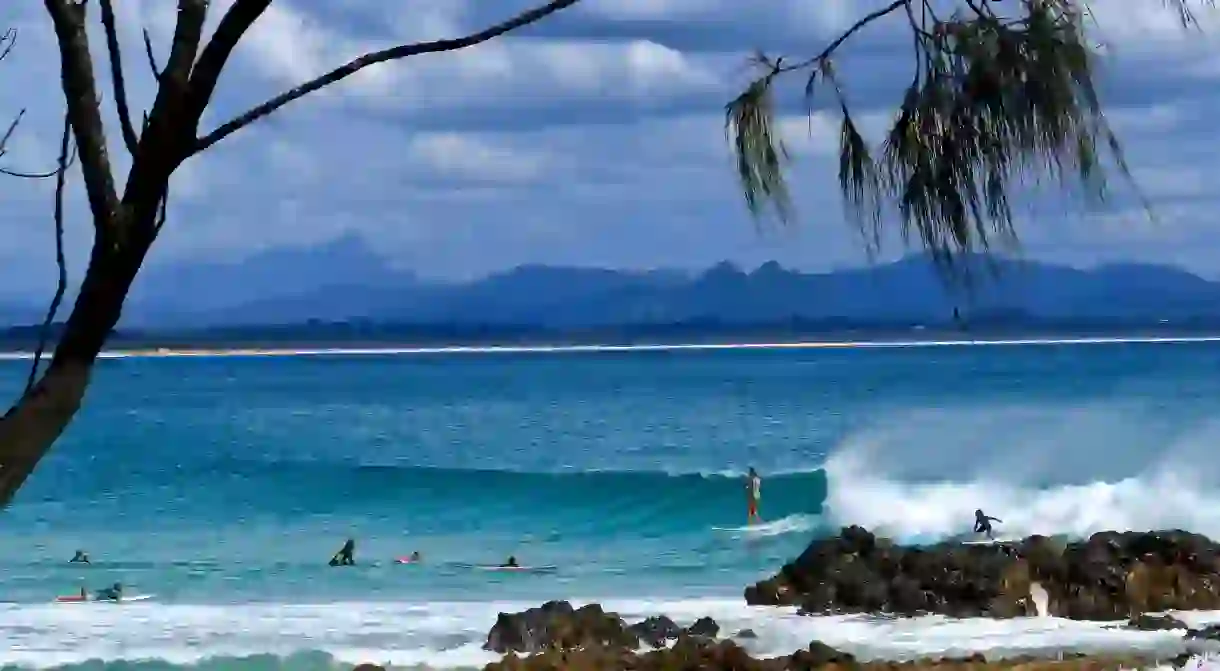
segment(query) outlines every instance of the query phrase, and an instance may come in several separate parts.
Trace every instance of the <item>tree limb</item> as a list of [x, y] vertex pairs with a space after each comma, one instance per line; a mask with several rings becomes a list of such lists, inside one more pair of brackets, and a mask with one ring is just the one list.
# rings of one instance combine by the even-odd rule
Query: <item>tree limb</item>
[[106, 38], [112, 83], [121, 130], [125, 145], [130, 153], [134, 154], [138, 144], [138, 139], [131, 120], [125, 81], [122, 64], [122, 57], [118, 37], [112, 0], [100, 0], [101, 14], [101, 20]]
[[118, 200], [109, 156], [106, 145], [106, 136], [94, 74], [85, 22], [85, 7], [70, 0], [43, 0], [54, 25], [60, 52], [62, 81], [70, 122], [81, 163], [88, 201], [96, 224], [110, 221], [118, 208]]
[[40, 329], [38, 344], [36, 348], [23, 395], [28, 395], [32, 390], [36, 382], [39, 369], [56, 315], [64, 297], [67, 284], [66, 261], [64, 247], [63, 203], [67, 169], [69, 164], [70, 114], [65, 113], [54, 199], [54, 215], [56, 258], [58, 273], [56, 290]]
[[200, 116], [209, 103], [222, 73], [233, 50], [256, 20], [268, 9], [273, 0], [236, 0], [220, 21], [210, 41], [204, 48], [191, 74], [190, 84], [193, 106]]
[[[457, 38], [402, 45], [363, 55], [319, 77], [277, 96], [218, 127], [210, 133], [196, 141], [192, 153], [201, 152], [248, 125], [273, 113], [283, 106], [346, 78], [365, 68], [376, 64], [423, 54], [460, 50], [474, 46], [540, 20], [556, 12], [576, 4], [580, 0], [554, 0], [545, 5], [532, 9], [503, 22], [476, 33]], [[247, 0], [248, 5], [270, 0]]]
[[143, 29], [143, 38], [147, 60], [150, 68], [155, 79], [159, 82], [161, 78], [161, 71], [156, 61], [150, 35], [147, 29]]

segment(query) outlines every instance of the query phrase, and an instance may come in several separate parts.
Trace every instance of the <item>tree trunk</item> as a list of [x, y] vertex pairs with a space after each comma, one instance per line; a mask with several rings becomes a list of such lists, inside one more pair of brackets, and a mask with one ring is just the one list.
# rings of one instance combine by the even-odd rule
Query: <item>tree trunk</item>
[[[50, 363], [41, 379], [0, 418], [0, 507], [7, 506], [37, 464], [61, 435], [81, 406], [97, 357], [118, 321], [127, 295], [152, 241], [148, 236], [128, 236], [122, 241], [112, 239], [102, 231], [114, 229], [99, 226], [84, 280]], [[154, 208], [130, 208], [142, 212], [156, 212]], [[134, 230], [152, 230], [137, 225]]]

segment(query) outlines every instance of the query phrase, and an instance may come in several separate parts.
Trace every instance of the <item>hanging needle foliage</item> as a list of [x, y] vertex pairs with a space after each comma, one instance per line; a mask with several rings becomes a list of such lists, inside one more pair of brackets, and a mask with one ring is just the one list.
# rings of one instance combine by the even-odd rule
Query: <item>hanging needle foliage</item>
[[[788, 155], [776, 126], [775, 88], [781, 81], [802, 76], [811, 114], [815, 95], [827, 91], [840, 115], [839, 181], [850, 218], [861, 227], [873, 253], [881, 244], [884, 222], [896, 218], [904, 244], [916, 240], [939, 264], [952, 266], [956, 257], [1017, 241], [1011, 196], [1025, 177], [1047, 175], [1067, 186], [1079, 184], [1088, 195], [1105, 196], [1107, 166], [1112, 166], [1134, 187], [1121, 144], [1105, 117], [1096, 84], [1100, 53], [1087, 34], [1092, 21], [1088, 6], [1080, 0], [965, 0], [951, 15], [940, 17], [929, 0], [897, 0], [863, 17], [816, 56], [794, 63], [759, 55], [754, 58], [760, 76], [726, 106], [726, 128], [747, 205], [757, 218], [771, 208], [782, 222], [791, 220], [794, 210], [785, 173]], [[875, 146], [866, 141], [855, 120], [834, 67], [834, 53], [861, 30], [888, 16], [904, 17], [912, 34], [914, 71], [883, 140]], [[1198, 25], [1189, 0], [1164, 0], [1186, 26]]]

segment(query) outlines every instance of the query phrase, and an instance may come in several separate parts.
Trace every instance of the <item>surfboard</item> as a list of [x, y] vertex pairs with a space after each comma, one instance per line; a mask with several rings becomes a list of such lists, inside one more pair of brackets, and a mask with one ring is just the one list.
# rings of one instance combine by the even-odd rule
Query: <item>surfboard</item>
[[1006, 544], [1018, 542], [1021, 539], [1013, 539], [998, 538], [994, 539], [985, 539], [960, 541], [961, 544], [970, 545], [989, 545]]
[[91, 597], [83, 600], [80, 595], [75, 595], [57, 596], [54, 602], [67, 604], [74, 603], [100, 603], [121, 604], [131, 602], [137, 602], [151, 599], [155, 595], [137, 595], [123, 596], [120, 601], [104, 600], [98, 600]]
[[421, 563], [421, 561], [413, 559], [409, 557], [399, 557], [394, 560], [394, 564], [414, 564]]
[[509, 566], [487, 565], [476, 565], [472, 567], [477, 570], [492, 571], [515, 572], [541, 572], [554, 571], [559, 568], [554, 565], [532, 566]]

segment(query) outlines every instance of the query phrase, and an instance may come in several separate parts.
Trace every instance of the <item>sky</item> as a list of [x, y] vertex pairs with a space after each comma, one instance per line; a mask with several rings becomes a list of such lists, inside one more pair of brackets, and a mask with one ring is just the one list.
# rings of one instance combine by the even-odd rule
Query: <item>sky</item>
[[[271, 248], [312, 245], [356, 235], [393, 264], [429, 277], [464, 279], [526, 263], [634, 268], [703, 268], [726, 258], [749, 267], [773, 258], [793, 268], [818, 270], [865, 264], [862, 240], [843, 214], [837, 186], [837, 118], [824, 108], [809, 117], [796, 105], [786, 110], [782, 126], [794, 154], [790, 172], [797, 199], [796, 221], [789, 228], [751, 218], [740, 195], [723, 129], [723, 107], [747, 82], [746, 58], [755, 50], [795, 56], [814, 53], [876, 3], [872, 0], [587, 0], [534, 27], [463, 52], [423, 56], [381, 65], [244, 130], [182, 166], [172, 182], [170, 217], [148, 263], [170, 265], [199, 260], [238, 260]], [[1202, 13], [1203, 31], [1184, 30], [1158, 0], [1094, 0], [1096, 37], [1107, 44], [1102, 91], [1139, 183], [1158, 216], [1150, 220], [1119, 183], [1107, 204], [1086, 204], [1049, 194], [1029, 196], [1019, 212], [1024, 255], [1086, 267], [1111, 260], [1174, 263], [1209, 277], [1220, 277], [1220, 225], [1213, 221], [1220, 189], [1213, 119], [1220, 115], [1220, 14]], [[276, 0], [239, 47], [203, 124], [205, 129], [363, 52], [397, 43], [456, 36], [490, 25], [532, 6], [531, 0]], [[27, 112], [0, 165], [19, 170], [46, 170], [54, 163], [63, 104], [53, 32], [41, 1], [6, 2], [0, 20], [19, 31], [16, 49], [0, 66], [0, 119]], [[51, 183], [0, 178], [1, 293], [48, 293], [54, 284]], [[881, 23], [849, 44], [838, 66], [857, 115], [874, 128], [886, 118], [909, 73], [909, 37], [898, 23]], [[163, 61], [175, 16], [171, 0], [117, 0], [132, 105], [147, 109], [154, 94], [139, 35], [146, 27]], [[74, 173], [67, 221], [71, 276], [79, 277], [91, 237], [79, 176]], [[114, 161], [126, 171], [109, 89], [103, 80]], [[107, 63], [100, 31], [93, 33], [95, 64], [102, 75]], [[213, 0], [208, 26], [214, 26], [232, 0]], [[882, 250], [885, 258], [905, 251], [893, 240]]]

